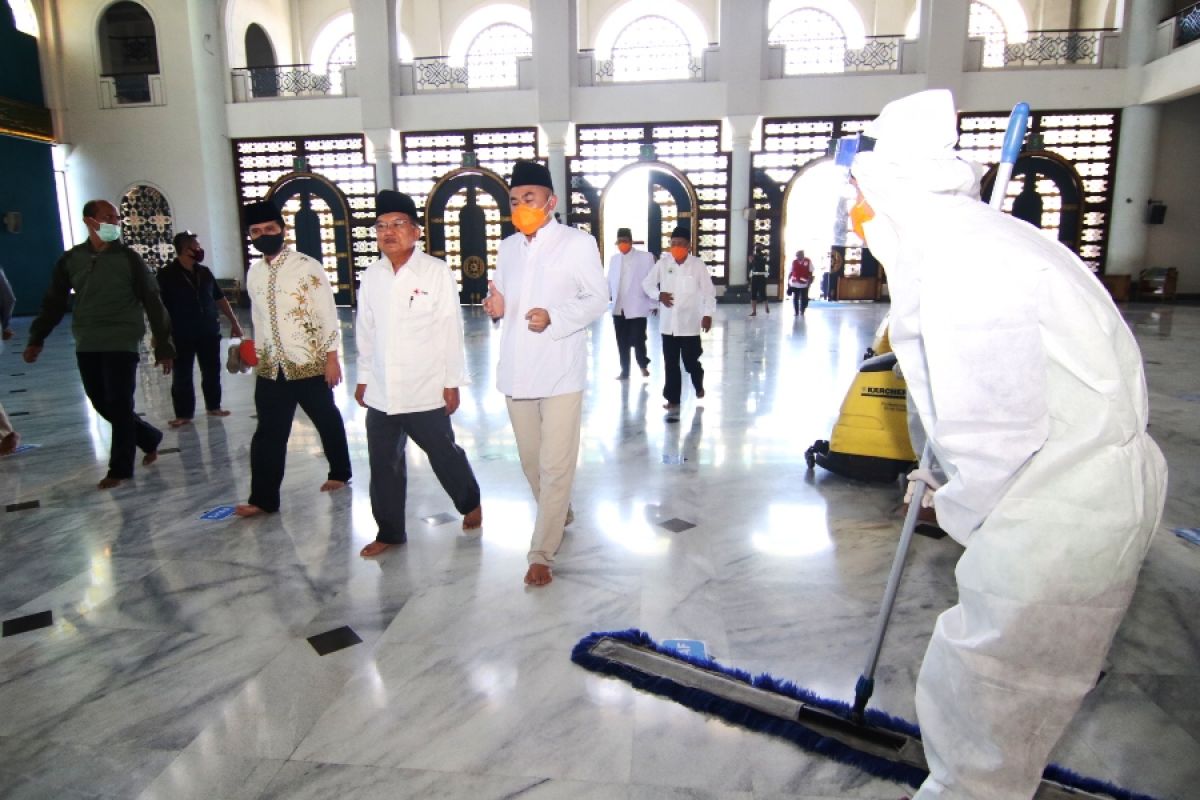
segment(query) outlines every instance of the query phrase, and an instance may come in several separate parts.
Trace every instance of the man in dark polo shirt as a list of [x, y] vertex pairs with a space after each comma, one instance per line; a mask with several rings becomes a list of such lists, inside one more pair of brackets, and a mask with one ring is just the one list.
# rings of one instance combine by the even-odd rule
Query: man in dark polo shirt
[[176, 351], [172, 388], [174, 418], [167, 423], [174, 428], [191, 423], [195, 410], [193, 363], [198, 361], [201, 374], [201, 386], [208, 416], [227, 417], [230, 412], [221, 408], [220, 350], [221, 334], [218, 310], [230, 320], [232, 337], [241, 338], [242, 331], [234, 311], [218, 286], [212, 271], [202, 264], [204, 253], [196, 234], [185, 230], [174, 237], [175, 258], [156, 275], [163, 303], [169, 312]]
[[26, 363], [34, 363], [42, 351], [44, 342], [66, 313], [72, 289], [75, 293], [72, 327], [76, 344], [77, 362], [84, 389], [96, 412], [112, 425], [109, 471], [97, 486], [101, 490], [113, 488], [132, 477], [136, 450], [145, 452], [142, 463], [147, 466], [155, 461], [163, 433], [137, 416], [134, 409], [139, 346], [145, 333], [145, 321], [148, 317], [155, 342], [155, 363], [169, 375], [175, 355], [168, 314], [159, 296], [157, 283], [136, 252], [120, 242], [120, 216], [115, 206], [104, 200], [91, 200], [83, 206], [83, 215], [89, 239], [65, 252], [56, 263], [39, 315], [30, 326], [30, 336], [23, 356]]

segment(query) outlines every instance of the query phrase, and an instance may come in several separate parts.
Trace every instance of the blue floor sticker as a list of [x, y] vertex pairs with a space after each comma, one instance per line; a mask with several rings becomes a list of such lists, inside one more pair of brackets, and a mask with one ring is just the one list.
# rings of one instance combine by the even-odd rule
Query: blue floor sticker
[[205, 520], [223, 520], [233, 516], [234, 512], [235, 506], [230, 505], [226, 506], [220, 506], [212, 509], [201, 515], [200, 519]]
[[1180, 528], [1174, 529], [1174, 533], [1179, 537], [1195, 545], [1200, 545], [1200, 528]]
[[708, 657], [704, 641], [685, 639], [668, 639], [661, 642], [662, 646], [674, 650], [682, 655], [694, 658], [703, 659]]
[[29, 444], [22, 444], [15, 448], [10, 455], [15, 455], [30, 451], [41, 447], [40, 444], [27, 443]]

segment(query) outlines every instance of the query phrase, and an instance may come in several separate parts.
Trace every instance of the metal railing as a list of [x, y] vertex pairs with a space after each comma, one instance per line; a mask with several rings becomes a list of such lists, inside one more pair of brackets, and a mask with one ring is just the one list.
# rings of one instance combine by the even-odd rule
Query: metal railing
[[161, 75], [154, 73], [122, 73], [100, 75], [100, 109], [110, 109], [125, 106], [158, 106], [165, 105], [165, 99], [162, 87]]
[[414, 58], [412, 63], [413, 73], [413, 87], [416, 93], [430, 92], [461, 91], [469, 89], [469, 72], [466, 64], [452, 65], [447, 57], [425, 57], [423, 58]]
[[844, 56], [845, 72], [898, 72], [900, 68], [900, 58], [901, 46], [904, 36], [868, 36], [863, 48], [847, 49]]
[[266, 98], [323, 96], [344, 94], [345, 89], [341, 74], [335, 76], [334, 71], [340, 67], [332, 67], [330, 72], [316, 72], [309, 63], [260, 67], [244, 67], [233, 70], [234, 94], [237, 101]]
[[1107, 35], [1116, 34], [1116, 29], [1072, 29], [1029, 31], [1026, 40], [1022, 42], [1007, 43], [1004, 48], [1004, 64], [995, 68], [1065, 66], [1100, 66], [1103, 57], [1102, 48]]
[[661, 48], [625, 47], [613, 51], [609, 59], [594, 59], [594, 80], [596, 84], [607, 83], [627, 83], [665, 81], [704, 81], [704, 59], [687, 52], [672, 53]]

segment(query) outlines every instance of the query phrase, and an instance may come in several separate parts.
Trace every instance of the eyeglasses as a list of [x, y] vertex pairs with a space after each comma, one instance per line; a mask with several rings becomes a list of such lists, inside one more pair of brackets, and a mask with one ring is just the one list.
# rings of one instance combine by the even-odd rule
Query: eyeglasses
[[392, 222], [378, 222], [373, 226], [376, 232], [382, 233], [391, 230], [397, 230], [407, 226], [416, 229], [418, 225], [408, 220], [400, 220]]

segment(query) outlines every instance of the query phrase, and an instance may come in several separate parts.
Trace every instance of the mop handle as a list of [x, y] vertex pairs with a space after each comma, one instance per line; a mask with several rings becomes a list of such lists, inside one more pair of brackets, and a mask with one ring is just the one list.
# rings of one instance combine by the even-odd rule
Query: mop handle
[[1028, 125], [1030, 114], [1030, 106], [1023, 102], [1017, 104], [1011, 112], [1002, 147], [1000, 160], [997, 166], [997, 171], [988, 204], [995, 209], [1001, 208], [1006, 194], [1006, 190], [1018, 158]]
[[[877, 622], [875, 635], [862, 679], [872, 683], [897, 594], [911, 540], [916, 526], [921, 507], [921, 501], [927, 488], [926, 482], [917, 478], [914, 482], [913, 491], [901, 531], [900, 539], [888, 579]], [[926, 442], [919, 464], [921, 470], [927, 471], [931, 468], [932, 452], [930, 444]]]

